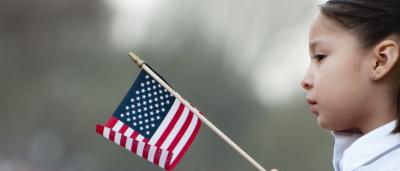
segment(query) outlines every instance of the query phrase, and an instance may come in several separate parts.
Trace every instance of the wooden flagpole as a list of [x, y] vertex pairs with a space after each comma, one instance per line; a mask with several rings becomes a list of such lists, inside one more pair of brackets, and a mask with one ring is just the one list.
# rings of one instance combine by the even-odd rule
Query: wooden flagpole
[[213, 124], [206, 118], [202, 115], [200, 113], [198, 109], [194, 107], [187, 101], [182, 97], [175, 91], [156, 74], [145, 64], [143, 60], [138, 57], [138, 56], [131, 52], [129, 52], [129, 56], [138, 66], [144, 70], [163, 86], [163, 87], [177, 98], [186, 106], [205, 124], [219, 136], [227, 143], [230, 145], [246, 159], [259, 170], [262, 171], [267, 171], [251, 157], [235, 143], [221, 131]]

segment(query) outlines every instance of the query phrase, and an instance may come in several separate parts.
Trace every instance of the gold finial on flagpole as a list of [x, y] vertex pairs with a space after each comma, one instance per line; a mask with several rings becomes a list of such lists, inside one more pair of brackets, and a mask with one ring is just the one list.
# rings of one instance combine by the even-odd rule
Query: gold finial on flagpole
[[141, 66], [145, 63], [144, 62], [142, 59], [132, 52], [129, 52], [129, 56], [133, 62], [137, 64], [141, 69], [143, 67]]

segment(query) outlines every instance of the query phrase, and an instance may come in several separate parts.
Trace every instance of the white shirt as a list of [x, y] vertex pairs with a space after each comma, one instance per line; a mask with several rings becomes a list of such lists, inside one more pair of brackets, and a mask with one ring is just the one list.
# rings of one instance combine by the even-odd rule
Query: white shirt
[[400, 133], [394, 134], [391, 133], [396, 125], [396, 121], [392, 121], [362, 136], [358, 134], [345, 133], [339, 132], [332, 132], [335, 142], [333, 160], [333, 164], [335, 171], [400, 171]]

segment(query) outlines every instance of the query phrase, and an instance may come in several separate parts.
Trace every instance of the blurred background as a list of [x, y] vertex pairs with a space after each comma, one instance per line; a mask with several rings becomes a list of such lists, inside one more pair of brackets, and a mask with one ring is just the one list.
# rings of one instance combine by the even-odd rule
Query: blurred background
[[[305, 101], [305, 93], [300, 86], [300, 81], [308, 65], [308, 28], [318, 9], [317, 5], [324, 1], [314, 0], [279, 0], [204, 0], [200, 1], [188, 0], [39, 0], [32, 1], [13, 0], [0, 0], [0, 75], [2, 79], [0, 86], [0, 171], [95, 171], [162, 170], [96, 134], [95, 124], [105, 122], [115, 109], [140, 70], [130, 60], [127, 55], [129, 51], [134, 51], [149, 63], [160, 73], [185, 97], [198, 108], [218, 127], [267, 169], [277, 168], [281, 171], [314, 171], [331, 170], [332, 139], [328, 131], [319, 128]], [[256, 170], [250, 164], [207, 127], [203, 125], [198, 136], [175, 170], [180, 171], [210, 171], [229, 170], [233, 171]]]

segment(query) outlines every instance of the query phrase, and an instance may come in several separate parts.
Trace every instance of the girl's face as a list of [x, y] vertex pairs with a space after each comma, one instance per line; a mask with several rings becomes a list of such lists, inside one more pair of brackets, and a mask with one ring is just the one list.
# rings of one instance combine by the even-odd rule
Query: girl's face
[[324, 128], [334, 131], [339, 131], [348, 129], [357, 128], [357, 125], [365, 120], [368, 106], [368, 91], [372, 89], [369, 87], [370, 83], [368, 66], [371, 66], [367, 59], [370, 52], [363, 49], [353, 33], [343, 27], [336, 21], [327, 17], [320, 13], [315, 19], [310, 29], [309, 36], [309, 46], [311, 62], [305, 75], [302, 81], [302, 86], [307, 92], [307, 100], [311, 107], [311, 111], [316, 115], [319, 125]]

